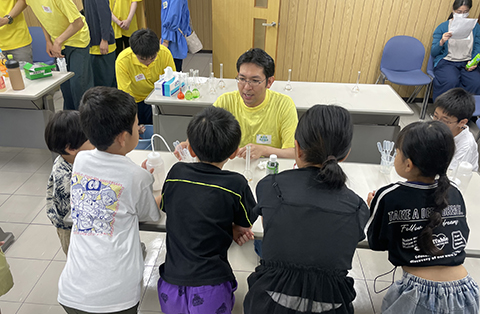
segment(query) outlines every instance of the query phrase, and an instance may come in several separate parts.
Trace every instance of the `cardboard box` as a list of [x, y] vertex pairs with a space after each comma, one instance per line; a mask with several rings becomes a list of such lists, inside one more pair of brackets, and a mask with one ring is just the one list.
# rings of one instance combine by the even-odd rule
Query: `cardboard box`
[[52, 76], [52, 69], [56, 68], [56, 65], [48, 65], [44, 63], [37, 63], [33, 64], [29, 63], [25, 63], [24, 67], [26, 78], [33, 80], [36, 79]]

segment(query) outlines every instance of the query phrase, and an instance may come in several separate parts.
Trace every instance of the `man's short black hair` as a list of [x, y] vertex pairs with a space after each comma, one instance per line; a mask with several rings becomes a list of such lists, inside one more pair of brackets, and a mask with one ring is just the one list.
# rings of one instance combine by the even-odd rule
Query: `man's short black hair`
[[49, 121], [45, 129], [45, 141], [48, 148], [51, 151], [61, 155], [70, 155], [65, 149], [68, 148], [73, 150], [78, 149], [87, 141], [87, 137], [83, 131], [80, 121], [80, 115], [78, 111], [70, 110], [63, 110], [56, 113]]
[[434, 103], [435, 107], [441, 108], [446, 115], [456, 117], [460, 121], [464, 119], [469, 120], [472, 116], [475, 110], [475, 101], [474, 96], [461, 88], [453, 88], [444, 93], [437, 97]]
[[137, 112], [137, 105], [132, 96], [116, 88], [99, 86], [91, 88], [85, 92], [82, 98], [80, 108], [80, 118], [83, 129], [87, 137], [96, 148], [101, 151], [105, 151], [113, 144], [116, 137], [124, 131], [127, 131], [130, 135], [133, 129]]
[[269, 55], [263, 50], [259, 48], [254, 48], [247, 51], [238, 58], [236, 66], [237, 68], [237, 72], [241, 71], [240, 70], [240, 66], [245, 63], [252, 63], [258, 66], [263, 68], [263, 72], [267, 79], [274, 76], [275, 70], [275, 64], [273, 58]]
[[193, 117], [187, 128], [187, 135], [190, 146], [201, 162], [212, 162], [216, 163], [225, 161], [233, 154], [240, 144], [241, 138], [241, 131], [239, 123], [231, 113], [223, 109], [211, 106], [205, 109]]
[[130, 46], [134, 54], [145, 58], [152, 57], [156, 55], [160, 49], [159, 38], [153, 30], [147, 28], [143, 28], [136, 31], [132, 34], [129, 40]]

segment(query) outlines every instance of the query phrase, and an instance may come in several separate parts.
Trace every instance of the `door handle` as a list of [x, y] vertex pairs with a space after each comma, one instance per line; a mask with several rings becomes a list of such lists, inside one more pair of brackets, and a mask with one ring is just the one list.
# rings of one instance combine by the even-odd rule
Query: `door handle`
[[272, 23], [262, 23], [262, 26], [268, 27], [272, 27], [276, 26], [276, 22], [273, 21]]

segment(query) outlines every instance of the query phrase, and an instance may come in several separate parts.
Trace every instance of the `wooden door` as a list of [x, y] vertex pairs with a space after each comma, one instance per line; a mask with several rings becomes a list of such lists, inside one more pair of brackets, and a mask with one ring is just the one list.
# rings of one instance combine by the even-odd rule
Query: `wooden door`
[[[219, 77], [220, 62], [224, 64], [224, 78], [233, 78], [237, 75], [236, 66], [236, 62], [239, 56], [251, 48], [262, 48], [274, 59], [276, 59], [277, 41], [279, 24], [280, 0], [213, 0], [212, 5], [212, 11], [213, 63], [215, 76]], [[265, 24], [274, 24], [274, 26], [265, 26]]]

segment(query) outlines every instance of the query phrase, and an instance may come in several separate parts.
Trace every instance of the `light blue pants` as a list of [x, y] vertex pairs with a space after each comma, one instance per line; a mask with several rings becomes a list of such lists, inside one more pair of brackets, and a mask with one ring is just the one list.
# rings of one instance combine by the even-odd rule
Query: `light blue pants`
[[383, 300], [382, 307], [382, 313], [387, 314], [407, 313], [416, 314], [479, 314], [479, 289], [477, 284], [470, 275], [458, 281], [442, 282], [431, 281], [417, 277], [404, 271], [402, 279], [395, 282], [389, 289]]

